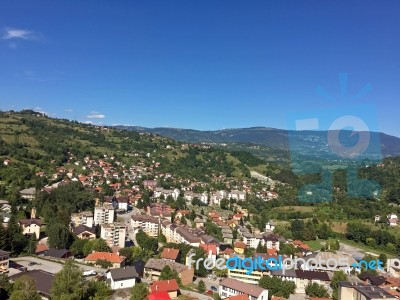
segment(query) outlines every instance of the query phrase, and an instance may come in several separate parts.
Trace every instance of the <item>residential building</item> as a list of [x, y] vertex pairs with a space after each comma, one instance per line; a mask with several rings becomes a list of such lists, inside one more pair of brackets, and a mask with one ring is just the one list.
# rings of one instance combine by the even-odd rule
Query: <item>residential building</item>
[[12, 282], [14, 282], [19, 278], [23, 276], [27, 276], [33, 279], [35, 283], [35, 287], [39, 295], [44, 299], [50, 299], [51, 295], [51, 290], [55, 276], [54, 274], [40, 270], [32, 270], [25, 272], [21, 272], [15, 275], [9, 277]]
[[144, 278], [152, 281], [156, 281], [158, 280], [162, 270], [165, 266], [169, 266], [172, 269], [176, 271], [180, 278], [183, 285], [191, 284], [193, 282], [194, 270], [193, 268], [189, 268], [185, 265], [179, 263], [161, 259], [150, 258], [147, 262], [145, 266], [144, 273]]
[[21, 197], [25, 199], [30, 200], [30, 201], [35, 199], [36, 193], [36, 188], [32, 187], [33, 188], [29, 188], [21, 190], [20, 193]]
[[219, 289], [219, 296], [223, 299], [242, 294], [249, 296], [249, 300], [268, 300], [268, 290], [262, 288], [258, 286], [250, 284], [233, 279], [229, 278], [225, 278], [220, 282]]
[[377, 300], [381, 299], [390, 300], [394, 300], [399, 299], [392, 295], [387, 291], [377, 286], [371, 285], [360, 285], [348, 282], [339, 282], [338, 300]]
[[151, 217], [153, 216], [143, 215], [132, 215], [131, 220], [131, 225], [134, 230], [143, 230], [145, 233], [151, 237], [157, 237], [159, 232], [159, 222], [160, 222], [159, 218]]
[[397, 226], [398, 222], [398, 216], [396, 214], [392, 213], [388, 215], [387, 216], [387, 222], [389, 226]]
[[66, 259], [72, 256], [72, 253], [67, 249], [60, 249], [50, 248], [44, 252], [44, 256], [60, 259]]
[[161, 254], [161, 259], [178, 262], [180, 259], [180, 253], [179, 249], [169, 248], [164, 248], [162, 253]]
[[[174, 279], [170, 279], [172, 280], [166, 280], [156, 281], [151, 284], [149, 288], [151, 294], [152, 293], [164, 293], [164, 292], [168, 293], [168, 294], [171, 299], [178, 298], [179, 288], [177, 281]], [[160, 298], [155, 298], [158, 299]]]
[[72, 228], [72, 232], [80, 239], [84, 239], [91, 240], [96, 238], [95, 230], [96, 229], [92, 227], [88, 227], [84, 225], [80, 225], [76, 227], [74, 227]]
[[7, 273], [9, 268], [9, 253], [5, 251], [0, 250], [0, 273]]
[[130, 288], [134, 286], [138, 280], [139, 276], [136, 271], [136, 269], [133, 265], [128, 267], [120, 268], [110, 270], [107, 274], [107, 278], [111, 288], [113, 290], [121, 289]]
[[96, 261], [101, 260], [107, 261], [111, 263], [112, 264], [112, 268], [119, 268], [124, 267], [125, 263], [125, 257], [123, 256], [119, 256], [119, 255], [115, 253], [103, 252], [93, 252], [86, 257], [85, 260], [86, 263], [96, 263]]
[[25, 235], [35, 235], [36, 239], [39, 239], [40, 237], [40, 230], [43, 225], [43, 221], [40, 219], [32, 218], [34, 219], [23, 219], [19, 220], [19, 223], [22, 229], [22, 233]]
[[106, 224], [110, 224], [114, 222], [114, 218], [115, 210], [112, 205], [108, 203], [105, 203], [101, 206], [96, 206], [94, 210], [94, 224], [97, 225]]
[[321, 271], [315, 271], [299, 270], [295, 270], [296, 278], [296, 293], [300, 294], [304, 294], [305, 293], [305, 289], [308, 284], [316, 283], [325, 287], [325, 288], [329, 289], [330, 281], [330, 277], [329, 279], [328, 273]]
[[115, 223], [109, 224], [102, 224], [101, 226], [101, 230], [100, 237], [106, 241], [108, 246], [111, 247], [118, 247], [122, 248], [125, 247], [126, 233], [126, 228], [125, 224], [116, 222]]
[[89, 211], [85, 211], [77, 213], [72, 213], [71, 216], [71, 226], [76, 227], [82, 225], [86, 226], [87, 227], [93, 227], [94, 222], [93, 217], [93, 212]]
[[244, 252], [246, 248], [246, 244], [243, 242], [238, 241], [234, 243], [234, 251], [238, 254], [244, 254]]

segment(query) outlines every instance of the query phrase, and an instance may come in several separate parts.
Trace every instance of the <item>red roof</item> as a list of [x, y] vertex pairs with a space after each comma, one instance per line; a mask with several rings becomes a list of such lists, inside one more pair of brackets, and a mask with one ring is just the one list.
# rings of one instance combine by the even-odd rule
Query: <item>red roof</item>
[[86, 257], [85, 260], [89, 261], [93, 261], [102, 260], [108, 261], [112, 263], [122, 263], [125, 259], [125, 257], [121, 256], [118, 255], [114, 253], [102, 252], [93, 252]]
[[234, 247], [236, 248], [240, 248], [244, 249], [246, 248], [246, 244], [243, 242], [238, 241], [234, 243]]
[[217, 255], [217, 249], [215, 244], [201, 244], [200, 246], [206, 253], [207, 256], [211, 250], [212, 254], [213, 255]]
[[232, 296], [228, 298], [225, 299], [227, 300], [249, 300], [249, 296], [248, 295], [240, 294], [241, 295]]
[[170, 279], [172, 280], [167, 280], [155, 281], [149, 288], [151, 293], [152, 292], [171, 292], [179, 290], [179, 287], [177, 281], [174, 279]]
[[154, 293], [150, 293], [148, 297], [148, 300], [171, 300], [171, 299], [168, 293], [166, 292], [152, 292]]
[[50, 248], [46, 245], [44, 244], [38, 244], [36, 248], [35, 254], [36, 253], [46, 251]]
[[176, 260], [179, 254], [179, 250], [178, 249], [170, 248], [164, 248], [164, 249], [161, 255], [161, 258], [171, 260]]

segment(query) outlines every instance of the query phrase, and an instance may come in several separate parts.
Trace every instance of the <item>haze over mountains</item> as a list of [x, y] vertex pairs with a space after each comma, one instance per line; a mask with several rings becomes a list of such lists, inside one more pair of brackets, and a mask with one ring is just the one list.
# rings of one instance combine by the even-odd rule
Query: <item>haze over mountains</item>
[[[263, 127], [239, 128], [210, 131], [203, 131], [190, 129], [168, 128], [161, 127], [153, 128], [149, 128], [137, 126], [119, 126], [117, 127], [135, 131], [157, 134], [180, 141], [194, 143], [238, 143], [255, 144], [288, 150], [295, 150], [299, 153], [306, 155], [311, 155], [324, 156], [330, 153], [327, 139], [328, 131], [295, 131]], [[400, 155], [400, 138], [383, 133], [377, 132], [370, 132], [370, 144], [365, 153], [367, 157], [376, 157], [377, 152], [381, 152], [383, 157]], [[343, 130], [338, 133], [342, 144], [353, 145], [357, 143], [360, 133], [347, 130]]]

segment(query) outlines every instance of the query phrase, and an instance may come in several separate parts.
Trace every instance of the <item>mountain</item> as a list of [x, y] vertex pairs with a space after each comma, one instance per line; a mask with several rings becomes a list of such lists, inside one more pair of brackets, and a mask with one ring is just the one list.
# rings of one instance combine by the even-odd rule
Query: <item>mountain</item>
[[[285, 150], [293, 150], [299, 154], [323, 157], [330, 156], [336, 158], [330, 154], [328, 139], [328, 133], [338, 135], [342, 144], [349, 146], [354, 146], [357, 142], [357, 137], [365, 133], [362, 132], [354, 132], [347, 130], [343, 130], [339, 132], [331, 131], [296, 131], [262, 127], [241, 128], [210, 131], [202, 131], [190, 129], [166, 128], [149, 128], [134, 126], [117, 126], [120, 128], [136, 131], [156, 134], [184, 142], [197, 143], [241, 143], [252, 144], [248, 146], [250, 147], [255, 144]], [[382, 133], [378, 132], [369, 132], [370, 136], [369, 140], [370, 144], [362, 158], [372, 158], [377, 152], [381, 152], [383, 156], [396, 156], [400, 155], [400, 138]]]

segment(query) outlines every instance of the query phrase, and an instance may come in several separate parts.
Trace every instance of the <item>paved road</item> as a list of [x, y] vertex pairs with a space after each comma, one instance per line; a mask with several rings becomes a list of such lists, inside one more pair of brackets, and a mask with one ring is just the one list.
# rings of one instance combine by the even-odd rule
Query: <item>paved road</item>
[[347, 253], [350, 255], [355, 258], [363, 258], [364, 256], [365, 255], [363, 250], [354, 246], [349, 245], [342, 243], [340, 243], [340, 251]]
[[184, 290], [181, 289], [181, 294], [192, 297], [196, 299], [203, 300], [212, 300], [213, 298], [213, 297], [206, 295], [195, 292]]
[[[193, 282], [196, 284], [198, 284], [201, 279], [204, 283], [205, 283], [207, 291], [210, 290], [212, 290], [211, 287], [212, 286], [216, 287], [218, 291], [218, 288], [219, 290], [219, 281], [218, 277], [216, 280], [210, 280], [207, 278], [195, 278], [197, 279]], [[217, 292], [217, 291], [213, 291], [213, 292]]]
[[136, 247], [137, 244], [136, 237], [136, 233], [132, 230], [131, 223], [131, 216], [136, 214], [140, 214], [140, 210], [138, 208], [134, 207], [133, 208], [131, 212], [119, 215], [118, 214], [118, 218], [122, 218], [124, 223], [127, 225], [127, 235], [133, 242]]

